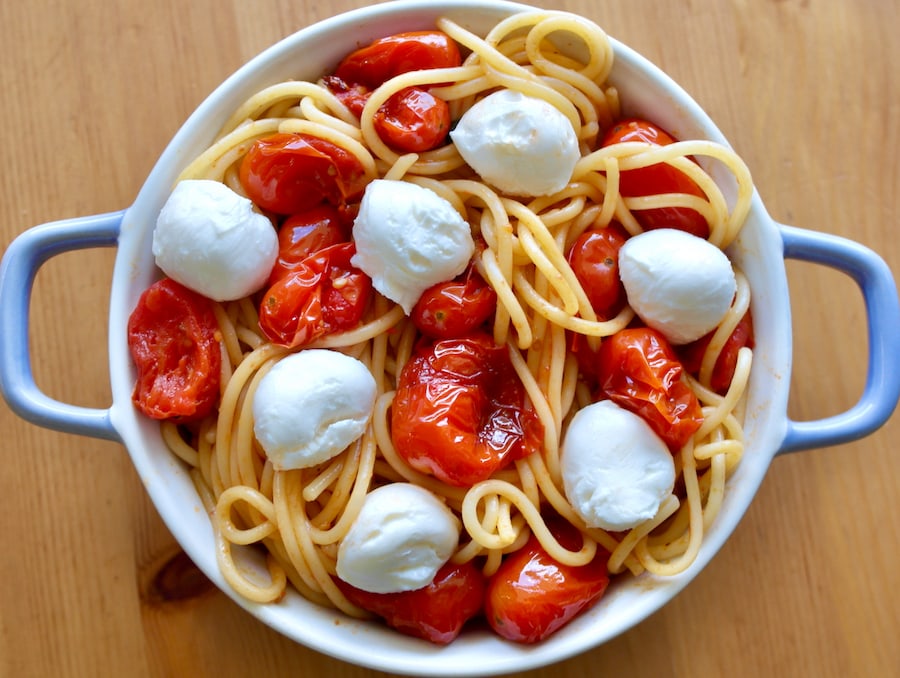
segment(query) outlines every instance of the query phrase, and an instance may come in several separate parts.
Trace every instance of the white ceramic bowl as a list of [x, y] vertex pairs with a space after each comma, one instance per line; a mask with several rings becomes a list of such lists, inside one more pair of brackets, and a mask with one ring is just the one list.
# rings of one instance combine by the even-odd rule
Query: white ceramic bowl
[[[562, 660], [611, 639], [658, 610], [699, 573], [731, 534], [754, 496], [773, 457], [781, 452], [839, 443], [862, 437], [886, 422], [897, 403], [900, 347], [900, 308], [892, 275], [880, 257], [851, 241], [775, 224], [755, 194], [747, 225], [729, 253], [751, 282], [756, 345], [746, 424], [747, 453], [730, 481], [722, 510], [706, 536], [696, 562], [683, 574], [663, 580], [646, 575], [617, 582], [598, 605], [541, 644], [527, 647], [506, 642], [489, 632], [468, 632], [443, 649], [399, 634], [377, 623], [357, 622], [291, 594], [278, 604], [254, 605], [236, 597], [217, 571], [211, 526], [185, 470], [164, 447], [157, 425], [137, 413], [130, 401], [135, 375], [126, 344], [126, 321], [137, 299], [155, 276], [150, 244], [155, 219], [181, 169], [210, 143], [215, 132], [241, 102], [264, 86], [285, 79], [315, 79], [332, 69], [339, 59], [359, 45], [388, 34], [433, 27], [435, 18], [444, 14], [481, 34], [510, 13], [530, 8], [515, 4], [472, 0], [396, 1], [337, 16], [303, 29], [262, 53], [230, 77], [194, 112], [167, 147], [131, 207], [121, 212], [46, 224], [26, 231], [11, 244], [0, 267], [0, 386], [11, 407], [25, 419], [50, 428], [121, 441], [127, 449], [154, 504], [174, 536], [204, 573], [251, 614], [296, 641], [349, 662], [393, 673], [439, 676], [488, 675], [529, 669]], [[35, 272], [47, 258], [68, 250], [99, 246], [118, 246], [111, 296], [109, 350], [113, 403], [108, 410], [85, 409], [52, 400], [38, 390], [31, 375], [28, 347], [28, 300]], [[844, 271], [858, 282], [866, 301], [870, 336], [868, 384], [860, 402], [846, 413], [815, 422], [792, 422], [786, 415], [791, 364], [791, 321], [784, 257], [810, 260]], [[679, 138], [704, 138], [727, 143], [711, 120], [677, 84], [632, 50], [614, 41], [616, 60], [612, 75], [627, 112], [652, 118]]]

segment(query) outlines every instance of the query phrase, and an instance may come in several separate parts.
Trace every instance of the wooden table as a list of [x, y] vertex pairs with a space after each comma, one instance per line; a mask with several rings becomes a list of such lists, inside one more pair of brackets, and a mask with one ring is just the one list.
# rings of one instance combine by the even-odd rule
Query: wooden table
[[[121, 446], [43, 430], [23, 422], [0, 406], [3, 458], [0, 468], [0, 510], [7, 536], [0, 551], [0, 676], [380, 676], [320, 655], [273, 633], [208, 585], [183, 556], [149, 501]], [[769, 211], [782, 222], [848, 236], [878, 251], [900, 272], [900, 176], [896, 150], [900, 144], [899, 1], [625, 0], [548, 0], [547, 5], [585, 14], [665, 68], [699, 100], [746, 160]], [[860, 442], [776, 459], [746, 517], [718, 557], [676, 601], [628, 633], [581, 657], [528, 674], [538, 676], [878, 677], [900, 675], [900, 540], [898, 422], [896, 416], [880, 432]], [[30, 225], [128, 207], [163, 147], [194, 107], [234, 69], [274, 41], [326, 15], [366, 4], [363, 0], [158, 1], [31, 0], [0, 5], [0, 91], [3, 95], [0, 248]], [[94, 250], [65, 254], [41, 269], [34, 291], [32, 344], [37, 382], [55, 398], [92, 407], [109, 405], [105, 318], [114, 251]], [[790, 261], [796, 355], [789, 415], [797, 419], [819, 418], [847, 409], [861, 393], [865, 370], [864, 311], [855, 287], [846, 277], [820, 267]]]

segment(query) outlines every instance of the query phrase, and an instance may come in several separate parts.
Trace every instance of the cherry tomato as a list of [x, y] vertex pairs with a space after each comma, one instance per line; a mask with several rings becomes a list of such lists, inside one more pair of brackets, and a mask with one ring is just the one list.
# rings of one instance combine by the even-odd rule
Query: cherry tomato
[[220, 380], [221, 358], [218, 324], [210, 300], [167, 277], [153, 284], [141, 296], [128, 322], [128, 345], [139, 375], [132, 400], [144, 414], [155, 419], [173, 419], [185, 422], [199, 420], [211, 413], [218, 401]]
[[683, 367], [672, 348], [662, 334], [650, 328], [642, 327], [624, 329], [604, 340], [599, 351], [600, 388], [605, 395], [618, 404], [642, 417], [673, 452], [679, 450], [702, 424], [703, 418], [699, 402], [691, 389], [681, 378]]
[[338, 210], [331, 205], [323, 204], [304, 212], [291, 216], [279, 227], [279, 254], [269, 278], [269, 285], [273, 284], [293, 270], [308, 256], [326, 247], [350, 241], [350, 230]]
[[303, 346], [324, 335], [353, 328], [359, 323], [371, 296], [371, 278], [351, 265], [350, 260], [355, 252], [354, 243], [343, 243], [325, 248], [307, 257], [290, 272], [270, 287], [263, 297], [260, 306], [260, 327], [270, 342], [289, 347]]
[[543, 433], [542, 425], [531, 407], [526, 405], [524, 388], [510, 361], [506, 346], [495, 346], [492, 337], [484, 333], [476, 333], [467, 337], [422, 343], [400, 373], [392, 410], [392, 439], [398, 453], [414, 468], [455, 486], [469, 486], [486, 478], [513, 460], [526, 456], [540, 447]]
[[574, 242], [567, 255], [568, 261], [576, 277], [586, 292], [593, 309], [601, 320], [606, 320], [615, 316], [623, 307], [625, 300], [625, 292], [618, 271], [618, 254], [628, 235], [619, 224], [611, 224], [604, 228], [587, 230]]
[[475, 268], [471, 264], [462, 275], [453, 280], [436, 284], [422, 294], [412, 310], [410, 318], [420, 332], [432, 338], [452, 338], [464, 336], [482, 325], [496, 310], [496, 293], [484, 280]]
[[[734, 375], [739, 350], [745, 346], [752, 348], [754, 344], [752, 320], [749, 310], [739, 322], [725, 343], [716, 361], [711, 375], [709, 387], [717, 393], [724, 394], [730, 385]], [[685, 369], [691, 374], [698, 375], [704, 354], [715, 332], [714, 330], [694, 342], [680, 347], [679, 353]]]
[[373, 89], [393, 77], [410, 71], [428, 69], [454, 67], [461, 65], [461, 56], [455, 42], [447, 35], [438, 31], [419, 31], [401, 33], [377, 40], [368, 45], [349, 54], [337, 67], [334, 74], [346, 83], [360, 84]]
[[[609, 582], [607, 563], [609, 554], [600, 547], [591, 563], [583, 566], [572, 566], [559, 563], [548, 554], [533, 535], [522, 549], [507, 555], [489, 582], [485, 600], [485, 615], [489, 624], [496, 633], [509, 640], [521, 643], [535, 643], [547, 638], [597, 602], [607, 589]], [[547, 522], [554, 536], [568, 549], [575, 550], [581, 548], [581, 534], [565, 520]]]
[[364, 85], [347, 83], [336, 75], [330, 75], [323, 78], [323, 84], [358, 118], [359, 118], [371, 93], [370, 89]]
[[[647, 167], [625, 171], [620, 174], [620, 194], [625, 197], [636, 197], [667, 193], [685, 193], [703, 197], [704, 193], [689, 177], [679, 170], [665, 163], [659, 163]], [[644, 210], [635, 210], [633, 214], [644, 230], [663, 228], [672, 228], [686, 231], [703, 238], [709, 238], [709, 225], [700, 213], [690, 208], [669, 207]], [[676, 140], [665, 131], [649, 121], [638, 119], [628, 119], [619, 122], [607, 131], [601, 143], [603, 147], [622, 142], [641, 142], [656, 145], [668, 145]]]
[[451, 121], [449, 107], [445, 101], [418, 87], [411, 87], [395, 93], [376, 111], [373, 121], [376, 131], [384, 143], [396, 150], [403, 152], [421, 152], [433, 149], [444, 142], [450, 129]]
[[338, 586], [352, 603], [383, 618], [389, 626], [405, 634], [421, 638], [439, 645], [446, 645], [456, 638], [467, 621], [481, 612], [486, 584], [485, 578], [480, 569], [471, 562], [458, 565], [448, 561], [437, 573], [431, 583], [418, 590], [384, 594], [366, 592], [338, 579]]
[[278, 133], [254, 142], [241, 163], [240, 181], [248, 197], [260, 208], [274, 213], [287, 215], [303, 212], [324, 201], [339, 207], [362, 193], [366, 182], [365, 171], [358, 159], [346, 150], [326, 140], [308, 134]]

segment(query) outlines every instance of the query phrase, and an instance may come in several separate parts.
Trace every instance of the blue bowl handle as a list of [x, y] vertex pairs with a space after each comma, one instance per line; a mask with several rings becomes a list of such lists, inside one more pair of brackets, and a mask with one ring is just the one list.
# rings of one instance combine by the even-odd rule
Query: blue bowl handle
[[837, 236], [780, 225], [784, 246], [784, 257], [822, 264], [845, 273], [855, 281], [863, 295], [867, 316], [868, 342], [868, 369], [864, 391], [857, 403], [845, 412], [819, 420], [799, 422], [788, 419], [787, 432], [778, 453], [783, 453], [844, 443], [862, 438], [882, 426], [892, 414], [900, 398], [900, 305], [897, 288], [890, 270], [885, 261], [869, 249], [855, 242]]
[[19, 235], [9, 246], [0, 263], [0, 391], [13, 411], [27, 421], [51, 429], [117, 441], [121, 440], [111, 421], [109, 409], [95, 409], [66, 404], [49, 397], [38, 388], [33, 377], [29, 347], [29, 311], [32, 289], [36, 272], [48, 259], [71, 250], [116, 246], [124, 211], [53, 222], [34, 227]]

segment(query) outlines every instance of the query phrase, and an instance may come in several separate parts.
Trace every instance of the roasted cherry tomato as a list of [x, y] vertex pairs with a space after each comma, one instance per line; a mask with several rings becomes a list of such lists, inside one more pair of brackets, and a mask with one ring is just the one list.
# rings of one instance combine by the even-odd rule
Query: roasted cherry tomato
[[344, 81], [336, 75], [330, 75], [323, 78], [323, 83], [355, 116], [359, 118], [371, 93], [371, 89], [361, 84], [356, 84], [348, 83]]
[[449, 107], [445, 101], [418, 87], [410, 87], [394, 94], [376, 112], [373, 119], [374, 128], [383, 142], [394, 149], [403, 152], [421, 152], [433, 149], [444, 142], [450, 130], [451, 121]]
[[615, 316], [623, 307], [625, 300], [625, 290], [619, 277], [618, 252], [627, 239], [627, 234], [621, 226], [613, 223], [604, 228], [587, 230], [574, 242], [567, 255], [568, 262], [587, 295], [593, 309], [601, 320], [606, 320]]
[[447, 35], [438, 31], [418, 31], [401, 33], [376, 40], [369, 45], [352, 52], [339, 64], [334, 74], [346, 83], [353, 84], [360, 84], [373, 89], [393, 77], [410, 71], [428, 69], [453, 67], [461, 65], [461, 56], [455, 42]]
[[[659, 163], [647, 167], [625, 171], [620, 174], [620, 194], [625, 197], [636, 197], [667, 193], [685, 193], [702, 197], [704, 193], [689, 177], [679, 170], [665, 163]], [[663, 228], [672, 228], [686, 231], [703, 238], [709, 238], [709, 225], [700, 213], [690, 208], [669, 207], [644, 210], [636, 210], [632, 213], [644, 230]], [[627, 119], [615, 124], [605, 135], [601, 143], [604, 147], [617, 143], [628, 142], [641, 142], [656, 145], [668, 145], [676, 140], [665, 131], [649, 121], [638, 119]]]
[[[600, 547], [591, 563], [583, 566], [571, 566], [560, 563], [548, 555], [533, 535], [522, 549], [507, 555], [489, 582], [485, 602], [485, 616], [492, 629], [506, 639], [521, 643], [535, 643], [545, 639], [596, 603], [606, 591], [609, 581], [607, 565], [609, 554]], [[567, 549], [576, 550], [581, 547], [581, 534], [567, 522], [559, 520], [547, 523], [552, 533]]]
[[288, 347], [303, 346], [324, 335], [353, 328], [360, 322], [371, 295], [371, 278], [350, 264], [350, 260], [355, 252], [354, 243], [344, 243], [325, 248], [307, 257], [293, 270], [270, 287], [263, 296], [259, 313], [260, 328], [271, 342]]
[[311, 254], [330, 246], [350, 241], [350, 229], [336, 207], [324, 204], [290, 217], [279, 227], [279, 254], [269, 278], [269, 285], [273, 284], [295, 268]]
[[[754, 343], [751, 313], [747, 311], [726, 341], [713, 368], [710, 381], [709, 388], [718, 393], [723, 394], [728, 390], [735, 372], [739, 350], [745, 346], [753, 348]], [[698, 375], [705, 352], [715, 332], [714, 330], [694, 342], [680, 347], [679, 353], [685, 369], [692, 375]]]
[[495, 346], [492, 337], [484, 333], [476, 333], [464, 338], [441, 340], [420, 345], [401, 371], [392, 408], [392, 439], [398, 453], [414, 468], [455, 486], [469, 486], [487, 477], [513, 460], [526, 456], [539, 448], [543, 433], [540, 421], [531, 407], [526, 405], [525, 390], [510, 361], [506, 346]]
[[456, 638], [467, 621], [481, 612], [486, 584], [485, 578], [480, 569], [471, 562], [458, 565], [448, 561], [437, 573], [431, 583], [420, 589], [405, 592], [382, 594], [363, 591], [338, 579], [338, 585], [349, 600], [356, 605], [381, 617], [391, 627], [405, 634], [424, 639], [439, 645], [446, 645]]
[[144, 414], [155, 419], [173, 419], [185, 422], [201, 419], [211, 413], [218, 401], [221, 363], [219, 328], [210, 300], [167, 277], [153, 284], [141, 296], [128, 322], [128, 345], [139, 374], [132, 400]]
[[606, 396], [621, 406], [641, 416], [673, 452], [681, 448], [701, 425], [703, 418], [699, 402], [695, 394], [681, 378], [683, 367], [669, 343], [659, 332], [650, 328], [642, 327], [622, 330], [604, 340], [599, 351], [600, 388]]
[[308, 134], [278, 133], [254, 142], [242, 161], [239, 174], [241, 183], [248, 197], [260, 208], [278, 214], [288, 215], [303, 212], [323, 202], [341, 206], [363, 192], [366, 182], [365, 170], [357, 158], [332, 142]]
[[496, 293], [484, 280], [475, 268], [470, 265], [464, 273], [456, 279], [434, 285], [423, 293], [413, 308], [410, 317], [415, 326], [425, 335], [435, 338], [448, 338], [461, 337], [480, 327], [496, 310]]

